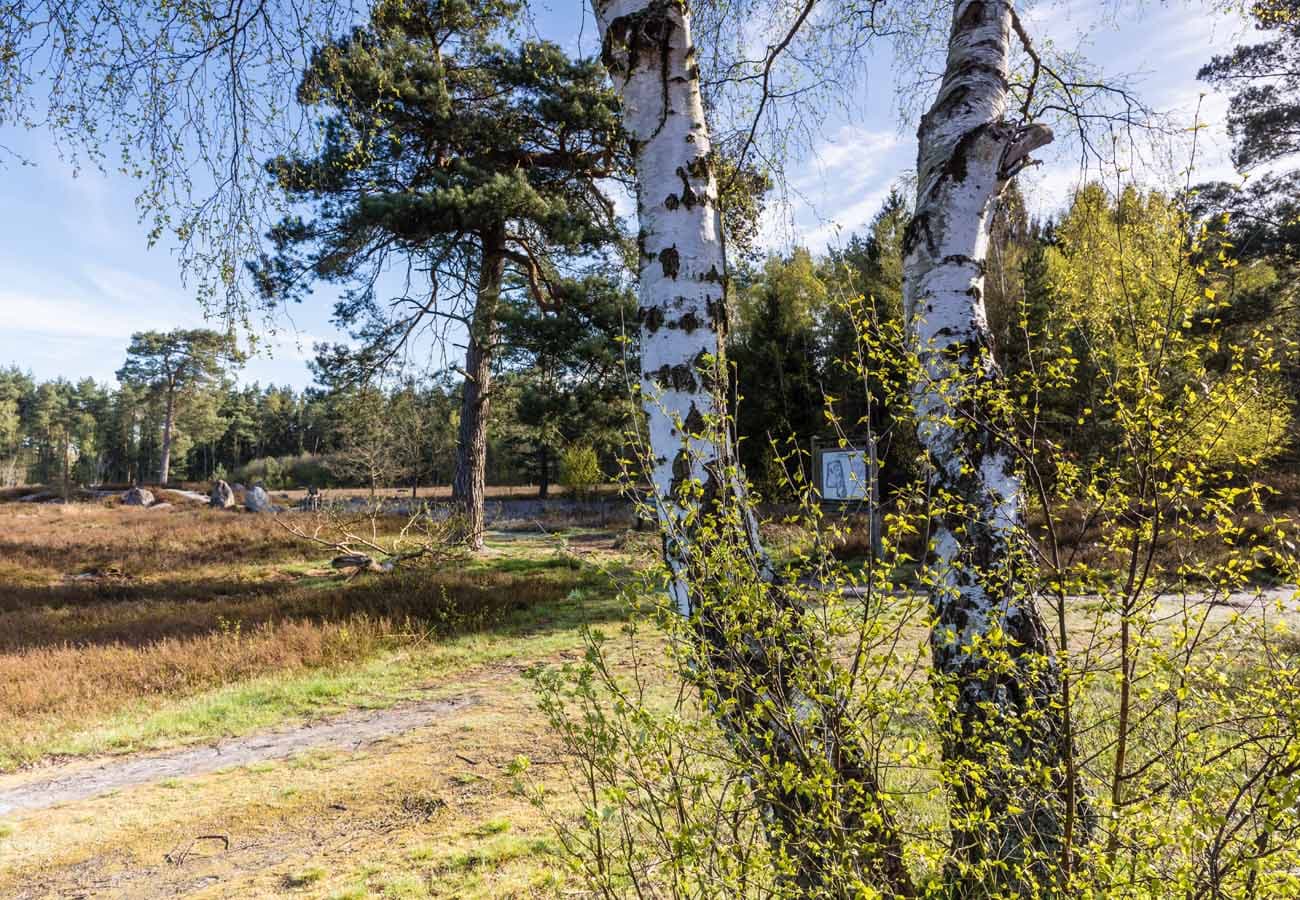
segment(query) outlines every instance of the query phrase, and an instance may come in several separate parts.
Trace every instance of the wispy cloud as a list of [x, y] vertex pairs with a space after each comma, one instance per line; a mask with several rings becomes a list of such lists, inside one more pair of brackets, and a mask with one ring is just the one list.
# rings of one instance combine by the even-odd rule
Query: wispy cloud
[[[882, 204], [890, 188], [910, 165], [909, 158], [912, 151], [908, 141], [895, 131], [854, 125], [842, 125], [826, 138], [802, 164], [804, 170], [790, 182], [794, 231], [798, 242], [815, 250], [822, 250], [839, 242], [840, 238], [860, 229], [872, 219]], [[768, 222], [767, 234], [775, 242], [780, 233], [778, 222]]]

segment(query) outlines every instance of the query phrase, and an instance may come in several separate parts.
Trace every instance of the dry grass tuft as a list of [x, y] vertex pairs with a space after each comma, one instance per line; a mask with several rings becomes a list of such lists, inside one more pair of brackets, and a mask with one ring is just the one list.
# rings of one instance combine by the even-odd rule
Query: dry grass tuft
[[166, 512], [78, 505], [31, 508], [12, 504], [0, 507], [0, 685], [0, 769], [38, 757], [54, 735], [141, 703], [154, 703], [262, 676], [342, 667], [403, 646], [501, 626], [513, 616], [562, 599], [586, 576], [580, 568], [540, 563], [487, 568], [466, 563], [445, 571], [413, 570], [345, 581], [315, 561], [303, 561], [304, 548], [266, 517], [203, 510]]

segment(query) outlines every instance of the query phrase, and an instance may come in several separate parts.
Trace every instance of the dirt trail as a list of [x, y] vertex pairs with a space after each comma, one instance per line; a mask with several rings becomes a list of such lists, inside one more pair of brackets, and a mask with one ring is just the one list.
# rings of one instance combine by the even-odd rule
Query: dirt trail
[[470, 695], [449, 699], [416, 701], [381, 710], [355, 711], [293, 728], [282, 728], [219, 741], [212, 744], [160, 752], [65, 763], [14, 775], [0, 776], [0, 815], [9, 815], [97, 797], [119, 790], [175, 778], [206, 774], [234, 766], [286, 758], [303, 751], [317, 749], [355, 750], [379, 741], [424, 726], [452, 712], [476, 704], [478, 697]]

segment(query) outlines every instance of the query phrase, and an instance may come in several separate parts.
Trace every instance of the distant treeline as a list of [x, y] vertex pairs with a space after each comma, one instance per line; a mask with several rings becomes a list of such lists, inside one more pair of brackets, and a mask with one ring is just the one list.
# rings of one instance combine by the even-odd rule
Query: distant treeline
[[[1232, 425], [1201, 436], [1191, 427], [1186, 440], [1212, 440], [1225, 465], [1245, 454], [1287, 467], [1296, 460], [1295, 406], [1300, 393], [1300, 317], [1295, 316], [1290, 262], [1274, 253], [1244, 254], [1212, 218], [1193, 220], [1183, 205], [1158, 193], [1127, 192], [1116, 198], [1094, 184], [1081, 189], [1059, 221], [1035, 221], [1017, 191], [1010, 189], [995, 219], [985, 295], [998, 361], [1014, 384], [1027, 384], [1022, 422], [1084, 464], [1115, 445], [1099, 388], [1125, 350], [1124, 312], [1154, 302], [1185, 310], [1180, 328], [1202, 348], [1187, 356], [1188, 379], [1215, 378], [1215, 349], [1265, 329], [1283, 353], [1266, 395], [1243, 398]], [[424, 377], [357, 377], [331, 367], [339, 348], [319, 347], [315, 387], [235, 386], [238, 353], [212, 363], [207, 377], [163, 376], [147, 360], [201, 342], [198, 332], [137, 335], [116, 387], [60, 379], [39, 383], [17, 368], [0, 370], [0, 482], [90, 483], [158, 481], [170, 388], [173, 409], [171, 481], [221, 478], [270, 486], [441, 486], [453, 477], [463, 377], [454, 370]], [[891, 195], [867, 230], [821, 258], [803, 250], [742, 264], [732, 281], [728, 335], [742, 461], [750, 477], [769, 499], [788, 499], [793, 479], [808, 474], [807, 450], [814, 438], [877, 436], [886, 491], [914, 477], [922, 460], [909, 413], [907, 360], [902, 349], [902, 255], [909, 210], [900, 195]], [[612, 478], [628, 453], [629, 373], [635, 373], [635, 300], [628, 289], [610, 283], [560, 310], [539, 311], [524, 295], [508, 296], [493, 387], [487, 458], [488, 484], [549, 486], [566, 467], [581, 482]], [[1209, 227], [1203, 251], [1222, 255], [1217, 275], [1185, 278], [1190, 231]], [[1085, 374], [1067, 390], [1054, 388], [1041, 369], [1064, 364]], [[861, 344], [892, 333], [898, 335], [898, 352]], [[1153, 386], [1161, 390], [1206, 389], [1190, 383]]]

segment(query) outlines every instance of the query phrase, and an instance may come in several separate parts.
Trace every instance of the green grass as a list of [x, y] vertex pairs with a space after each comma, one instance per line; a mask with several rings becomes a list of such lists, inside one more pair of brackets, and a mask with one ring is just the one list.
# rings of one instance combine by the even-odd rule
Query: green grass
[[283, 878], [284, 886], [291, 888], [303, 888], [319, 882], [326, 878], [328, 874], [325, 869], [318, 867], [312, 867], [300, 871], [288, 874]]
[[469, 850], [452, 854], [443, 864], [443, 870], [451, 872], [460, 872], [484, 868], [497, 868], [506, 863], [534, 856], [552, 855], [555, 851], [551, 841], [541, 838], [532, 838], [505, 836], [480, 844]]
[[422, 878], [414, 875], [402, 875], [385, 881], [382, 888], [382, 896], [396, 900], [417, 900], [417, 898], [425, 898], [430, 896], [427, 884]]
[[[579, 628], [585, 624], [622, 619], [624, 612], [607, 577], [595, 570], [548, 558], [513, 557], [470, 562], [469, 571], [535, 577], [573, 586], [557, 600], [537, 602], [506, 610], [498, 619], [469, 627], [458, 636], [442, 637], [414, 628], [383, 641], [375, 655], [327, 667], [274, 671], [195, 692], [131, 698], [105, 714], [76, 716], [48, 724], [29, 721], [22, 742], [0, 742], [0, 771], [10, 770], [52, 755], [81, 756], [130, 752], [199, 742], [221, 736], [235, 736], [286, 723], [314, 718], [357, 708], [385, 708], [408, 699], [432, 696], [427, 685], [454, 685], [456, 674], [506, 661], [531, 662], [580, 645]], [[383, 587], [383, 580], [357, 586], [372, 595]], [[243, 640], [238, 629], [226, 628], [231, 643]]]
[[354, 886], [328, 895], [328, 900], [367, 900], [374, 895], [364, 886]]

